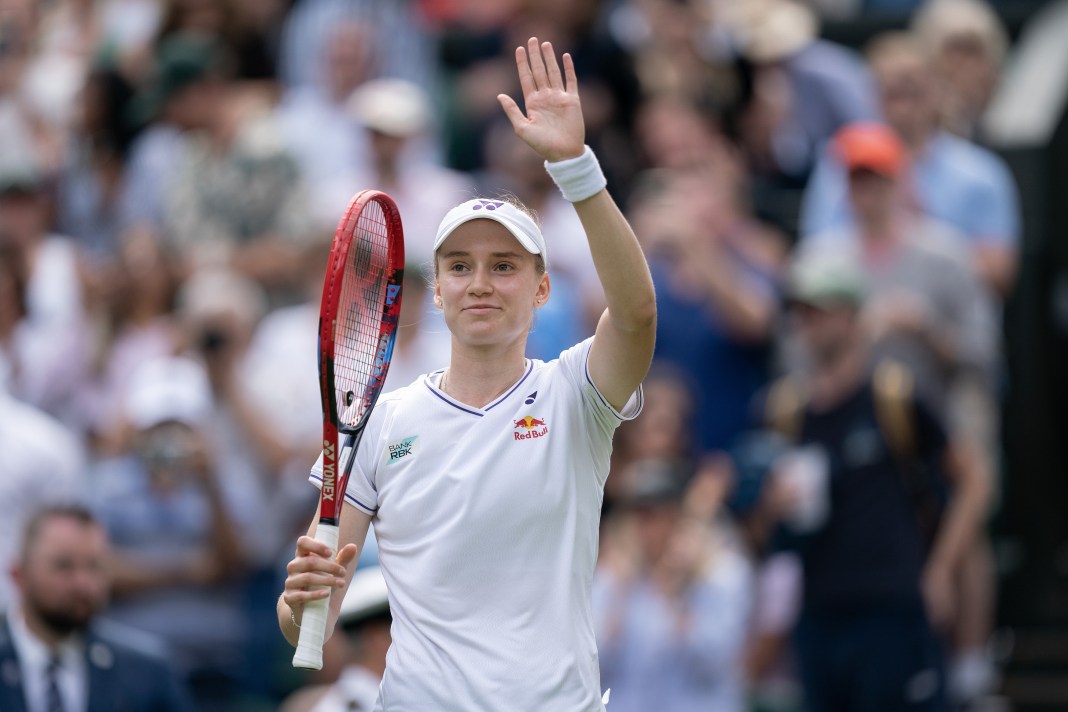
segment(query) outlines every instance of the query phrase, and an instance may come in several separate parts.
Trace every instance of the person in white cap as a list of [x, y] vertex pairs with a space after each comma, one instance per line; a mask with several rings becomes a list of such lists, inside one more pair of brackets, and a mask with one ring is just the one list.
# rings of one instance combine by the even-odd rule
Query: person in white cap
[[431, 242], [440, 215], [458, 202], [475, 194], [470, 178], [463, 173], [444, 167], [437, 158], [438, 148], [433, 137], [434, 113], [430, 96], [414, 82], [396, 78], [383, 78], [366, 82], [353, 92], [347, 102], [347, 112], [366, 142], [367, 156], [336, 184], [330, 208], [331, 224], [348, 203], [354, 185], [371, 185], [389, 194], [397, 204], [404, 221], [405, 247], [409, 259], [422, 266], [429, 263]]
[[615, 427], [641, 410], [641, 383], [651, 362], [656, 320], [655, 293], [645, 258], [629, 225], [605, 189], [605, 178], [584, 139], [584, 126], [573, 63], [565, 53], [562, 72], [551, 45], [532, 38], [515, 52], [526, 113], [507, 95], [498, 97], [518, 136], [535, 150], [582, 222], [608, 305], [593, 336], [547, 362], [526, 359], [524, 350], [535, 312], [550, 297], [546, 241], [536, 224], [521, 208], [503, 200], [475, 199], [456, 207], [443, 218], [434, 243], [434, 297], [452, 334], [451, 364], [383, 397], [372, 414], [351, 474], [337, 553], [308, 536], [300, 538], [278, 606], [279, 625], [290, 643], [297, 640], [305, 602], [330, 596], [332, 628], [360, 545], [373, 521], [393, 618], [393, 637], [376, 710], [542, 710], [588, 712], [604, 709], [590, 602], [601, 503]]
[[233, 661], [242, 659], [250, 634], [241, 593], [248, 580], [251, 535], [262, 512], [253, 497], [220, 465], [206, 433], [215, 406], [207, 373], [199, 363], [187, 357], [167, 356], [146, 361], [131, 371], [123, 403], [123, 414], [131, 429], [131, 452], [95, 462], [87, 475], [87, 503], [111, 539], [109, 562], [112, 599], [106, 615], [110, 621], [154, 636], [166, 645], [174, 668], [191, 689], [197, 710], [232, 709], [242, 670]]

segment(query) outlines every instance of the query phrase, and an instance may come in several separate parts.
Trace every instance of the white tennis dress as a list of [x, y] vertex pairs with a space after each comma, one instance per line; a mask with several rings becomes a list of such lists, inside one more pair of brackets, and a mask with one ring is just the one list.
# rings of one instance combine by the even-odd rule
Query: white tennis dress
[[[591, 585], [597, 552], [599, 515], [615, 427], [641, 412], [641, 389], [633, 395], [621, 413], [614, 410], [592, 384], [586, 365], [592, 337], [549, 362], [527, 361], [526, 373], [510, 390], [481, 409], [465, 405], [439, 390], [440, 370], [382, 397], [371, 416], [350, 477], [346, 500], [374, 515], [373, 521], [393, 617], [393, 641], [376, 709], [388, 712], [442, 710], [589, 712], [602, 709], [598, 660], [591, 613]], [[312, 470], [311, 479], [321, 484], [321, 459]]]

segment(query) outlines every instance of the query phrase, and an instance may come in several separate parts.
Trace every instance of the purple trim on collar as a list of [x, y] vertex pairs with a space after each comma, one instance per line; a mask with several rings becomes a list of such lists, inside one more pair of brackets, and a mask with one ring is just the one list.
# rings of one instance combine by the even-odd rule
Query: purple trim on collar
[[444, 371], [436, 371], [424, 377], [424, 384], [433, 395], [453, 407], [463, 412], [482, 417], [489, 411], [507, 400], [527, 379], [533, 371], [533, 360], [526, 359], [527, 366], [524, 374], [509, 390], [483, 409], [476, 409], [459, 403], [442, 393], [431, 381], [432, 377]]
[[483, 410], [488, 412], [488, 411], [505, 401], [526, 380], [532, 372], [533, 368], [533, 361], [527, 358], [527, 369], [522, 378], [518, 380], [514, 386], [510, 390], [484, 409]]

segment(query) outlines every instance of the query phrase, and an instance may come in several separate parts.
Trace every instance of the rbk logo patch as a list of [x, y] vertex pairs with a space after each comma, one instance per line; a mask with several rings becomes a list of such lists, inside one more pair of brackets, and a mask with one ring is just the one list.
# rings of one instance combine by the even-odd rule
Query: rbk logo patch
[[414, 446], [418, 436], [411, 436], [393, 444], [388, 445], [389, 461], [387, 464], [391, 464], [414, 453]]
[[542, 437], [548, 434], [549, 430], [548, 426], [545, 421], [528, 415], [515, 421], [514, 422], [514, 440], [521, 440], [532, 439]]

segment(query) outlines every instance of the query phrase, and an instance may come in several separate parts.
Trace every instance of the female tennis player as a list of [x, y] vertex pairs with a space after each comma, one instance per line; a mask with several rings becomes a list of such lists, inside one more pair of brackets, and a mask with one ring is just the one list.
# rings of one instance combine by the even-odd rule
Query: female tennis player
[[373, 521], [393, 617], [393, 637], [377, 710], [551, 710], [559, 712], [602, 710], [597, 653], [591, 618], [590, 590], [598, 544], [598, 520], [615, 427], [641, 410], [640, 386], [653, 356], [656, 311], [653, 284], [639, 243], [609, 193], [594, 155], [584, 144], [584, 124], [572, 59], [564, 53], [562, 72], [550, 43], [532, 39], [515, 53], [526, 113], [507, 95], [498, 98], [517, 135], [546, 160], [546, 167], [581, 219], [608, 305], [592, 337], [546, 363], [524, 357], [534, 312], [551, 296], [546, 242], [536, 224], [523, 210], [497, 199], [472, 200], [453, 209], [442, 220], [434, 242], [435, 296], [452, 336], [450, 366], [382, 397], [371, 415], [347, 486], [338, 553], [308, 536], [300, 537], [278, 607], [280, 628], [291, 643], [297, 640], [304, 603], [331, 595], [328, 630], [332, 629], [360, 547]]

